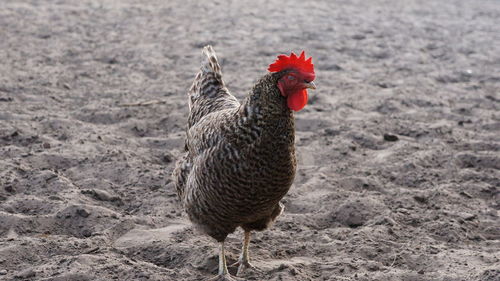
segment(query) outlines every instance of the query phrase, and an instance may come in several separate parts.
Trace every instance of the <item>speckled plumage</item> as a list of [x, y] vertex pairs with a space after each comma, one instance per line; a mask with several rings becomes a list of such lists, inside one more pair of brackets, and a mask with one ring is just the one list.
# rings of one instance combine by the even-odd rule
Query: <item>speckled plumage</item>
[[185, 147], [186, 152], [177, 163], [173, 175], [175, 185], [179, 196], [191, 221], [200, 229], [218, 241], [222, 241], [239, 226], [248, 231], [266, 229], [283, 210], [280, 201], [289, 189], [294, 179], [296, 168], [294, 141], [294, 118], [277, 86], [277, 82], [286, 72], [269, 73], [261, 78], [253, 87], [246, 99], [241, 104], [229, 92], [223, 83], [219, 64], [211, 47], [207, 46], [203, 51], [204, 55], [201, 70], [197, 75], [188, 94], [190, 111]]

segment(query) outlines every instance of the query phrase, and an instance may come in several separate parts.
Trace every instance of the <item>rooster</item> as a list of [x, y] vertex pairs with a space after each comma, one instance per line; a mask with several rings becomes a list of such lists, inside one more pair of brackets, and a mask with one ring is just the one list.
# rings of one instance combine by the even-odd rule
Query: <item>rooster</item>
[[173, 180], [180, 200], [195, 227], [219, 242], [219, 273], [213, 280], [234, 280], [228, 271], [224, 251], [224, 242], [227, 236], [240, 226], [244, 231], [244, 238], [242, 251], [237, 263], [239, 276], [246, 268], [255, 268], [250, 264], [248, 251], [251, 231], [261, 231], [269, 227], [283, 211], [284, 207], [280, 201], [288, 191], [294, 179], [296, 170], [294, 115], [293, 111], [299, 111], [306, 105], [308, 97], [307, 88], [315, 89], [315, 75], [311, 57], [306, 61], [304, 51], [298, 57], [292, 52], [290, 56], [280, 55], [268, 68], [269, 73], [263, 76], [254, 86], [246, 98], [240, 103], [228, 90], [222, 79], [222, 72], [215, 53], [211, 45], [203, 48], [202, 66], [188, 93], [190, 110], [187, 128], [184, 154], [177, 162], [173, 174]]

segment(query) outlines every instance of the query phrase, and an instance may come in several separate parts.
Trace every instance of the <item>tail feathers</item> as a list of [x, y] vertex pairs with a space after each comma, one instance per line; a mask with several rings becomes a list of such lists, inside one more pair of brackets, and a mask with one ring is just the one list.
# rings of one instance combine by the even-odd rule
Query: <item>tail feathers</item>
[[222, 79], [222, 75], [221, 68], [218, 62], [215, 52], [211, 46], [209, 44], [203, 48], [202, 54], [202, 59], [200, 71], [196, 76], [190, 89], [188, 93], [190, 97], [190, 108], [196, 99], [202, 96], [206, 95], [211, 96], [221, 88], [225, 87], [224, 83]]
[[238, 107], [239, 103], [235, 97], [231, 95], [223, 82], [221, 68], [218, 62], [215, 52], [212, 47], [209, 45], [204, 47], [202, 53], [202, 61], [200, 70], [196, 76], [191, 87], [188, 92], [190, 114], [188, 122], [188, 129], [197, 122], [204, 116], [212, 112], [224, 109]]
[[203, 48], [202, 55], [202, 59], [201, 66], [200, 70], [195, 78], [191, 87], [188, 93], [190, 98], [189, 106], [191, 110], [196, 100], [209, 98], [213, 98], [219, 95], [219, 90], [226, 88], [222, 79], [222, 75], [221, 68], [218, 62], [215, 52], [211, 46], [208, 45]]
[[211, 45], [208, 45], [204, 47], [202, 52], [204, 56], [203, 55], [202, 60], [201, 71], [204, 73], [208, 73], [212, 72], [217, 74], [222, 75], [220, 66], [217, 59], [216, 54]]

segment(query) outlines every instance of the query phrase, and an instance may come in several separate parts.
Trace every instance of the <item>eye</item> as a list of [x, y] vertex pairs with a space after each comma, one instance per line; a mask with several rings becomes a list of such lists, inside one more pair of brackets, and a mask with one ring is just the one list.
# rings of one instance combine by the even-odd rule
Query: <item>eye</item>
[[288, 80], [295, 80], [295, 77], [291, 75], [289, 75], [287, 76]]

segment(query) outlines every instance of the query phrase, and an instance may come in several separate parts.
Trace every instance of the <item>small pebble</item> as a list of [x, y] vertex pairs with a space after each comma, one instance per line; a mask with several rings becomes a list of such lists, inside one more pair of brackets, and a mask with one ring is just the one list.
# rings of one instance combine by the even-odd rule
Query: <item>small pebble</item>
[[387, 141], [394, 142], [399, 140], [399, 139], [396, 135], [388, 134], [384, 134], [383, 136], [385, 141]]
[[92, 232], [88, 229], [84, 229], [82, 232], [82, 235], [87, 238], [88, 237], [92, 236]]
[[91, 214], [88, 211], [82, 208], [76, 210], [76, 214], [84, 218], [86, 218]]

